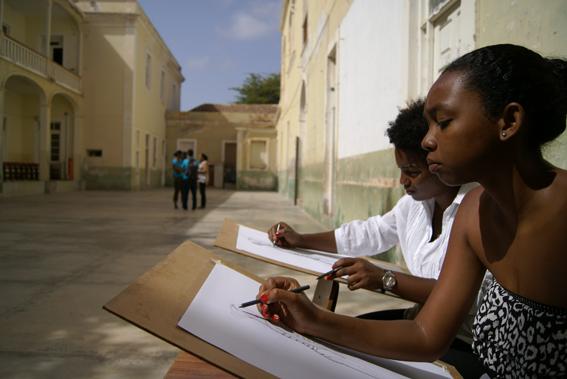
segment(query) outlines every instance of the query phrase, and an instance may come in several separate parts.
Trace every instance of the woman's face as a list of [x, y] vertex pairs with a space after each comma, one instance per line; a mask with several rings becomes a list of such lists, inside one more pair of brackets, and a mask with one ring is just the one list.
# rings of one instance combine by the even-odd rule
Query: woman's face
[[413, 151], [398, 149], [394, 150], [396, 162], [400, 170], [400, 182], [404, 187], [407, 194], [411, 196], [414, 200], [419, 201], [427, 200], [437, 196], [448, 190], [448, 187], [441, 182], [438, 177], [430, 173], [423, 155]]
[[456, 185], [479, 180], [485, 174], [491, 170], [491, 164], [498, 161], [498, 148], [499, 134], [498, 121], [489, 119], [485, 111], [479, 94], [467, 88], [464, 75], [459, 72], [446, 72], [434, 83], [429, 92], [426, 100], [424, 114], [429, 126], [427, 134], [422, 141], [422, 147], [428, 151], [427, 160], [429, 171], [435, 174], [445, 183], [449, 185]]

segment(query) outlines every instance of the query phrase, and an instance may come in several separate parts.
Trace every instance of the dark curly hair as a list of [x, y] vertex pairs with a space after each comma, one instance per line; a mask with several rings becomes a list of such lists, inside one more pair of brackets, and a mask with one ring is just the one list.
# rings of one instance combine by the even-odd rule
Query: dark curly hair
[[423, 115], [424, 107], [424, 99], [419, 99], [408, 103], [406, 108], [400, 109], [399, 113], [394, 121], [389, 122], [389, 127], [386, 131], [386, 135], [388, 136], [390, 141], [396, 148], [423, 153], [425, 156], [426, 152], [421, 148], [421, 141], [427, 133], [428, 127], [427, 123]]
[[468, 88], [480, 94], [487, 115], [493, 119], [499, 117], [505, 106], [512, 102], [517, 102], [524, 107], [527, 123], [526, 139], [529, 146], [538, 148], [544, 144], [555, 139], [565, 130], [566, 124], [567, 100], [567, 61], [560, 59], [547, 59], [535, 52], [522, 46], [507, 44], [502, 44], [484, 47], [473, 51], [455, 60], [446, 67], [444, 72], [462, 72], [465, 76], [466, 84]]

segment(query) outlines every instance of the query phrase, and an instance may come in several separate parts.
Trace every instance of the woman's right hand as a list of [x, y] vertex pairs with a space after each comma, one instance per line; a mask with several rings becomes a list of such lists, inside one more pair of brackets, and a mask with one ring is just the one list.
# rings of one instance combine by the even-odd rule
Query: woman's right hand
[[335, 277], [348, 276], [348, 287], [351, 291], [362, 288], [370, 290], [381, 289], [382, 285], [381, 278], [384, 274], [385, 270], [379, 267], [374, 265], [365, 259], [361, 258], [342, 258], [333, 263], [333, 269], [340, 267], [342, 268], [335, 273]]
[[321, 311], [316, 305], [312, 303], [304, 293], [296, 293], [290, 292], [290, 290], [301, 286], [295, 279], [287, 277], [272, 277], [260, 286], [258, 297], [263, 300], [258, 306], [258, 308], [264, 318], [271, 320], [275, 324], [281, 323], [287, 327], [292, 329], [300, 333], [309, 333], [309, 326], [317, 322], [317, 315]]
[[285, 248], [292, 248], [301, 247], [302, 235], [298, 233], [292, 228], [287, 224], [283, 222], [278, 223], [273, 225], [268, 231], [268, 235], [270, 240], [277, 246]]

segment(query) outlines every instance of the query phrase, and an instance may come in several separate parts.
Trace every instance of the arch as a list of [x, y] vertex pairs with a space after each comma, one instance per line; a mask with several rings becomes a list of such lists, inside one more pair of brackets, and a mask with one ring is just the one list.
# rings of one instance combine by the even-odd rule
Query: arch
[[40, 84], [35, 80], [34, 80], [33, 76], [28, 74], [24, 72], [12, 72], [7, 74], [4, 78], [0, 84], [0, 90], [4, 90], [4, 91], [8, 89], [8, 85], [11, 80], [23, 80], [23, 82], [31, 86], [36, 88], [39, 92], [42, 103], [46, 102], [48, 97], [46, 92]]
[[79, 74], [82, 26], [81, 22], [70, 8], [65, 3], [54, 1], [51, 11], [51, 31], [49, 44], [47, 54], [50, 59], [56, 63], [76, 74]]
[[2, 117], [0, 121], [2, 125], [2, 152], [4, 160], [10, 162], [39, 163], [41, 146], [41, 124], [42, 108], [46, 103], [46, 94], [43, 88], [34, 80], [26, 75], [12, 74], [6, 77], [2, 84], [4, 95], [2, 107]]
[[56, 92], [51, 93], [51, 94], [48, 98], [48, 103], [51, 105], [56, 97], [61, 97], [71, 105], [74, 113], [79, 113], [79, 111], [81, 107], [79, 102], [72, 96], [65, 92], [58, 90], [54, 91]]
[[69, 2], [65, 0], [54, 0], [53, 3], [54, 7], [56, 5], [62, 8], [69, 16], [73, 18], [77, 25], [78, 30], [80, 30], [84, 17], [82, 14], [71, 6], [69, 6]]

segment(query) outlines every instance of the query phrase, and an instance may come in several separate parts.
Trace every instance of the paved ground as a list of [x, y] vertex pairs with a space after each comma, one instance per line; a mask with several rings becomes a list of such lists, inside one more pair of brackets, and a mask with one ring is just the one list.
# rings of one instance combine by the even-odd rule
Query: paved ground
[[[224, 219], [229, 216], [239, 222], [265, 229], [277, 221], [285, 219], [302, 231], [311, 232], [325, 230], [304, 212], [276, 193], [256, 192], [209, 191], [209, 209], [185, 212], [173, 209], [169, 189], [142, 192], [81, 192], [0, 199], [0, 378], [162, 378], [178, 353], [178, 349], [104, 311], [101, 307], [136, 278], [162, 259], [179, 244], [188, 239], [208, 248], [227, 260], [236, 263], [259, 276], [280, 275], [293, 275], [303, 282], [312, 282], [313, 278], [213, 247], [214, 239]], [[352, 293], [342, 287], [337, 312], [353, 315], [402, 304], [362, 290]]]

